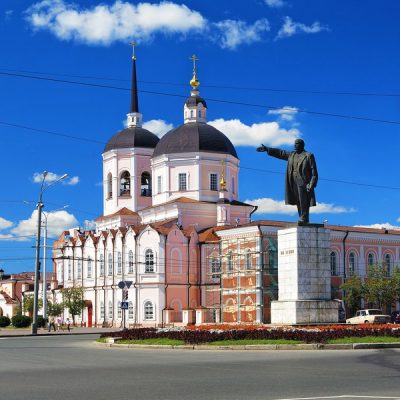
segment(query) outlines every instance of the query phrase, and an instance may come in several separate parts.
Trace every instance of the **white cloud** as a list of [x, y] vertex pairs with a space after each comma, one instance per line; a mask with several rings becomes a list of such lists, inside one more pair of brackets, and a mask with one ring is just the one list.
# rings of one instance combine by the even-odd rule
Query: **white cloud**
[[262, 37], [262, 33], [270, 30], [270, 25], [267, 19], [259, 19], [251, 25], [249, 25], [245, 22], [240, 20], [224, 20], [213, 24], [220, 31], [216, 36], [219, 43], [222, 48], [226, 48], [231, 50], [235, 49], [242, 44], [249, 44], [255, 42], [261, 41]]
[[84, 229], [85, 230], [94, 230], [96, 227], [96, 222], [93, 220], [84, 220], [84, 225], [83, 223]]
[[8, 20], [11, 18], [14, 12], [13, 10], [6, 10], [5, 13], [5, 19]]
[[153, 133], [159, 137], [163, 137], [162, 136], [173, 128], [173, 125], [163, 120], [159, 119], [155, 120], [151, 120], [144, 123], [143, 124], [143, 128], [148, 130]]
[[[286, 205], [283, 200], [280, 201], [269, 198], [258, 198], [260, 199], [249, 200], [245, 200], [245, 204], [246, 203], [258, 206], [256, 213], [259, 214], [280, 214], [293, 215], [297, 214], [297, 207], [290, 205]], [[327, 203], [317, 203], [316, 207], [310, 207], [310, 213], [313, 214], [324, 214], [322, 213], [330, 214], [351, 213], [357, 211], [353, 208], [348, 208]]]
[[295, 107], [285, 106], [285, 107], [278, 109], [270, 110], [269, 109], [268, 114], [273, 115], [279, 115], [280, 119], [284, 121], [293, 121], [295, 117], [299, 110]]
[[0, 234], [0, 240], [15, 240], [14, 236], [10, 234]]
[[[50, 184], [58, 180], [60, 180], [62, 176], [52, 172], [47, 172], [46, 179], [45, 177], [45, 182], [46, 184]], [[77, 184], [78, 182], [79, 184], [79, 178], [80, 177], [76, 176], [74, 177], [70, 177], [72, 178], [62, 180], [61, 183], [72, 186]], [[41, 173], [35, 172], [33, 176], [33, 182], [36, 183], [41, 183], [43, 179], [43, 173]]]
[[172, 34], [185, 34], [202, 30], [206, 27], [206, 21], [200, 13], [189, 9], [186, 5], [165, 1], [158, 4], [140, 3], [136, 5], [118, 0], [112, 5], [100, 4], [91, 8], [83, 8], [63, 0], [44, 0], [32, 5], [26, 12], [27, 19], [35, 30], [48, 29], [59, 38], [63, 40], [74, 40], [90, 44], [108, 45], [114, 41], [126, 41], [133, 38], [137, 40], [150, 40], [155, 33]]
[[[368, 225], [354, 225], [357, 227], [369, 228], [378, 229], [398, 230], [400, 230], [400, 226], [395, 226], [387, 222], [385, 223], [379, 223]], [[400, 218], [396, 221], [400, 222]]]
[[13, 224], [13, 222], [7, 220], [1, 217], [0, 218], [0, 230], [6, 229], [12, 226]]
[[278, 8], [283, 7], [286, 3], [285, 1], [281, 0], [264, 0], [266, 5], [272, 8]]
[[293, 36], [293, 35], [301, 33], [311, 34], [318, 33], [322, 31], [329, 31], [328, 27], [321, 25], [318, 21], [313, 23], [312, 25], [308, 26], [302, 23], [294, 22], [290, 17], [286, 16], [284, 20], [284, 23], [280, 29], [277, 35], [276, 39], [279, 39]]
[[[57, 237], [65, 230], [78, 226], [79, 224], [74, 215], [63, 210], [59, 211], [51, 212], [47, 213], [47, 233], [48, 237]], [[37, 232], [37, 220], [38, 216], [37, 214], [38, 210], [34, 210], [30, 218], [29, 219], [20, 221], [16, 227], [11, 230], [12, 234], [19, 237], [30, 236], [35, 236]], [[42, 220], [44, 223], [44, 218]]]
[[250, 126], [246, 125], [237, 119], [229, 120], [217, 119], [208, 123], [213, 126], [225, 134], [232, 142], [236, 146], [252, 146], [257, 147], [262, 143], [268, 146], [279, 146], [287, 144], [293, 144], [294, 140], [300, 137], [300, 131], [294, 128], [288, 129], [281, 128], [277, 122], [269, 122], [255, 123]]

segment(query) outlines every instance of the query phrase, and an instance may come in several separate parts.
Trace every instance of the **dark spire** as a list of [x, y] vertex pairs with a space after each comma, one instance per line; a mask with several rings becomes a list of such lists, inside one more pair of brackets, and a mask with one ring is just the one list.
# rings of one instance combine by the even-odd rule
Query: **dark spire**
[[130, 112], [133, 113], [138, 113], [139, 111], [138, 95], [137, 90], [136, 68], [136, 61], [135, 50], [136, 42], [132, 42], [131, 44], [133, 49], [132, 62], [132, 76], [131, 97], [131, 107]]

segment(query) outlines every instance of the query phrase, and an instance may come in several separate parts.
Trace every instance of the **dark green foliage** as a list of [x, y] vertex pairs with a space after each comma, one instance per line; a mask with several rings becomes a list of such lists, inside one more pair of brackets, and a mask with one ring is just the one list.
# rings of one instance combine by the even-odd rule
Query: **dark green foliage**
[[42, 328], [45, 327], [46, 323], [46, 321], [43, 317], [42, 315], [38, 315], [37, 320], [37, 326], [38, 328]]
[[13, 326], [17, 328], [23, 328], [28, 327], [30, 326], [32, 321], [30, 317], [23, 315], [16, 315], [12, 317], [11, 321]]
[[225, 340], [256, 339], [276, 340], [278, 339], [295, 340], [310, 343], [326, 343], [327, 340], [348, 337], [383, 336], [400, 337], [400, 330], [389, 327], [346, 327], [317, 329], [303, 329], [299, 328], [295, 329], [254, 329], [248, 330], [244, 329], [220, 330], [183, 330], [159, 331], [154, 328], [141, 328], [103, 334], [101, 337], [122, 337], [123, 340], [137, 340], [155, 338], [164, 338], [182, 340], [188, 344], [199, 344]]
[[9, 326], [11, 323], [11, 321], [9, 317], [5, 316], [1, 316], [0, 319], [0, 328], [3, 328]]

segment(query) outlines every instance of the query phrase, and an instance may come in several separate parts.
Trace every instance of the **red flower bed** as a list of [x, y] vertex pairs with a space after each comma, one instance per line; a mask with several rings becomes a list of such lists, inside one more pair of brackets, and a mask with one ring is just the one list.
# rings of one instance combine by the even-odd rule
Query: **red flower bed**
[[102, 337], [121, 337], [127, 340], [137, 340], [153, 338], [165, 338], [181, 340], [188, 344], [201, 344], [215, 341], [230, 340], [251, 339], [255, 340], [266, 339], [272, 340], [277, 339], [297, 340], [309, 343], [326, 343], [328, 340], [347, 337], [381, 336], [396, 337], [400, 337], [400, 328], [390, 325], [377, 325], [363, 324], [361, 325], [327, 325], [303, 327], [285, 327], [273, 328], [266, 326], [247, 326], [215, 325], [211, 326], [207, 329], [200, 327], [184, 329], [167, 329], [145, 328], [131, 329], [118, 332], [114, 332], [102, 335]]

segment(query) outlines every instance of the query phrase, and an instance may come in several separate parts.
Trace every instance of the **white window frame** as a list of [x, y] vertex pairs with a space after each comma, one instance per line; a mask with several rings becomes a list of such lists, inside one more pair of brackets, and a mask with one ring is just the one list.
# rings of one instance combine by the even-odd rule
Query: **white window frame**
[[99, 256], [99, 275], [100, 277], [104, 277], [105, 273], [105, 266], [104, 259], [104, 255], [101, 253]]
[[77, 262], [77, 279], [81, 279], [82, 277], [82, 263], [81, 259], [78, 259]]
[[188, 189], [188, 180], [187, 173], [178, 173], [178, 191], [187, 191]]
[[105, 318], [105, 308], [104, 303], [102, 300], [100, 303], [100, 319], [104, 320]]
[[149, 320], [155, 320], [155, 308], [153, 303], [149, 300], [148, 300], [144, 302], [143, 307], [143, 316], [144, 320], [148, 321]]
[[[145, 261], [144, 265], [145, 269], [144, 272], [147, 273], [154, 273], [155, 271], [155, 260], [154, 262], [155, 255], [154, 251], [151, 249], [146, 249], [145, 252]], [[151, 258], [150, 256], [151, 254]], [[150, 267], [151, 265], [151, 269]]]
[[131, 249], [128, 254], [128, 269], [127, 273], [130, 274], [132, 274], [134, 271], [134, 257], [133, 252]]
[[109, 254], [108, 252], [107, 263], [107, 272], [108, 276], [112, 276], [113, 274], [113, 256], [111, 252]]
[[252, 257], [251, 251], [250, 249], [246, 249], [244, 256], [244, 266], [245, 270], [252, 270], [253, 265], [252, 260], [253, 262]]
[[163, 193], [162, 192], [162, 177], [163, 176], [159, 175], [157, 177], [157, 194]]
[[114, 312], [113, 311], [113, 302], [110, 300], [108, 303], [108, 319], [111, 320], [113, 319]]
[[117, 252], [117, 274], [120, 275], [122, 274], [122, 254], [119, 250], [119, 252]]
[[89, 256], [88, 258], [87, 263], [87, 278], [92, 278], [92, 260]]
[[122, 319], [122, 312], [121, 305], [121, 301], [118, 301], [117, 317], [119, 320]]
[[218, 191], [218, 174], [213, 172], [209, 174], [209, 190], [212, 191]]
[[338, 276], [338, 261], [337, 252], [335, 251], [331, 251], [330, 256], [330, 262], [331, 276]]

